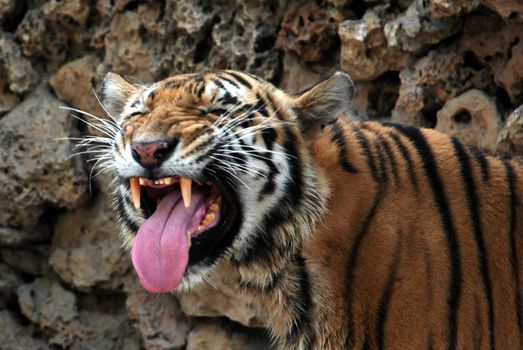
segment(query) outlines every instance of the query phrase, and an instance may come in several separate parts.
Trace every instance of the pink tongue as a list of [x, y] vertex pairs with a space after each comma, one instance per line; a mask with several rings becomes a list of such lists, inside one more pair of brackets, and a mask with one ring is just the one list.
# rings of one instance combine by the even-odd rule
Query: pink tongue
[[150, 292], [167, 292], [173, 290], [182, 282], [185, 269], [188, 265], [189, 253], [189, 248], [187, 240], [187, 230], [200, 222], [201, 218], [196, 215], [204, 199], [202, 194], [197, 192], [193, 193], [190, 208], [185, 208], [179, 191], [175, 191], [164, 197], [153, 214], [139, 229], [132, 246], [132, 262], [144, 288]]

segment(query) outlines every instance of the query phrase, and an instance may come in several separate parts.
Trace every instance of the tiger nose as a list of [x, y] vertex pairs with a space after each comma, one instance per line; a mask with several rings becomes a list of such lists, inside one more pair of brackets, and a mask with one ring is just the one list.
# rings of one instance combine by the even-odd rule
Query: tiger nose
[[144, 142], [136, 141], [131, 143], [131, 150], [133, 158], [141, 165], [148, 168], [158, 166], [165, 160], [167, 159], [173, 149], [174, 149], [175, 143], [172, 142], [162, 141]]

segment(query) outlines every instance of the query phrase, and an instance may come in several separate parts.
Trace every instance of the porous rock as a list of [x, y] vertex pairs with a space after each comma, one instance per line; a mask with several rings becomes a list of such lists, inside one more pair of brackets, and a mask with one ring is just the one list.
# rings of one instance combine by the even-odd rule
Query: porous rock
[[477, 70], [487, 66], [494, 78], [496, 84], [504, 88], [508, 94], [512, 103], [519, 103], [523, 102], [523, 85], [521, 82], [523, 79], [523, 54], [523, 23], [519, 22], [507, 21], [493, 13], [481, 13], [468, 16], [460, 42], [460, 49], [470, 56], [470, 60], [475, 61], [475, 66]]
[[502, 16], [508, 18], [512, 18], [523, 22], [523, 3], [519, 0], [482, 0], [483, 4], [492, 9]]
[[16, 0], [0, 0], [0, 26], [4, 21], [4, 20], [8, 18], [8, 16], [12, 14], [14, 11], [16, 7]]
[[61, 67], [56, 74], [49, 79], [49, 83], [58, 98], [66, 102], [73, 107], [92, 114], [98, 117], [106, 116], [98, 101], [95, 94], [96, 84], [102, 75], [97, 69], [99, 65], [100, 61], [96, 55], [88, 55], [79, 59], [69, 62]]
[[430, 10], [423, 0], [417, 0], [412, 2], [406, 11], [399, 15], [390, 12], [388, 6], [378, 6], [366, 12], [361, 20], [348, 20], [341, 23], [338, 30], [341, 41], [341, 67], [356, 80], [371, 80], [388, 71], [395, 71], [400, 70], [408, 64], [411, 54], [420, 52], [430, 45], [437, 43], [459, 31], [461, 21], [457, 18], [450, 17], [434, 18], [429, 16]]
[[89, 8], [87, 0], [67, 0], [63, 1], [57, 0], [52, 0], [47, 2], [42, 5], [42, 12], [46, 18], [53, 22], [68, 21], [70, 20], [83, 27], [86, 23], [89, 13]]
[[18, 300], [22, 314], [34, 323], [38, 323], [42, 327], [57, 330], [65, 323], [70, 322], [78, 316], [76, 298], [73, 293], [62, 288], [58, 282], [49, 279], [37, 278], [34, 282], [21, 285], [17, 290]]
[[164, 294], [156, 295], [142, 291], [135, 290], [128, 295], [126, 303], [129, 314], [132, 319], [136, 321], [136, 325], [146, 349], [155, 350], [183, 349], [186, 343], [188, 333], [192, 326], [192, 322], [183, 314], [177, 301], [173, 295], [169, 294]]
[[[147, 38], [142, 34], [145, 30], [144, 25], [138, 12], [128, 11], [116, 14], [110, 24], [108, 33], [104, 36], [105, 48], [105, 56], [104, 63], [109, 69], [118, 73], [124, 73], [138, 81], [149, 82], [159, 79], [162, 73], [167, 71], [171, 64], [172, 57], [163, 54], [168, 38], [165, 43], [157, 37], [151, 35]], [[145, 11], [150, 9], [150, 5], [144, 4], [139, 6]]]
[[3, 263], [0, 263], [0, 309], [6, 307], [16, 295], [16, 291], [19, 286], [23, 283], [20, 277], [16, 273], [16, 272], [7, 265]]
[[401, 82], [399, 90], [399, 95], [392, 113], [392, 120], [401, 123], [429, 127], [434, 127], [436, 123], [436, 113], [443, 106], [445, 102], [472, 88], [480, 89], [489, 94], [496, 92], [492, 90], [492, 78], [489, 72], [483, 69], [479, 69], [466, 63], [464, 52], [459, 51], [454, 45], [429, 51], [427, 55], [421, 58], [414, 64], [402, 70], [399, 75]]
[[56, 224], [49, 260], [50, 264], [63, 280], [81, 290], [86, 290], [96, 285], [113, 289], [122, 283], [120, 279], [130, 267], [128, 254], [123, 251], [118, 235], [119, 229], [115, 215], [109, 207], [110, 203], [104, 196], [99, 196], [92, 206], [78, 209], [60, 216]]
[[241, 350], [245, 349], [260, 350], [267, 350], [271, 349], [267, 340], [258, 333], [252, 331], [242, 330], [232, 326], [225, 322], [216, 321], [212, 322], [202, 322], [196, 325], [189, 335], [186, 350]]
[[229, 0], [221, 3], [211, 2], [169, 2], [166, 11], [166, 17], [174, 19], [176, 23], [174, 31], [179, 38], [173, 48], [176, 53], [173, 64], [176, 71], [231, 68], [248, 71], [268, 80], [273, 80], [279, 72], [280, 67], [278, 50], [274, 45], [276, 40], [277, 32], [283, 13], [282, 7], [278, 1], [260, 2], [246, 2], [235, 0]]
[[48, 245], [44, 243], [40, 244], [33, 244], [29, 245], [27, 244], [22, 248], [2, 248], [0, 251], [0, 257], [8, 266], [18, 273], [28, 276], [39, 276], [48, 270]]
[[126, 313], [113, 307], [107, 308], [106, 312], [97, 310], [96, 305], [91, 306], [92, 310], [83, 310], [78, 307], [78, 301], [75, 294], [65, 289], [56, 281], [46, 278], [37, 278], [34, 282], [22, 285], [18, 289], [18, 300], [22, 314], [32, 322], [37, 324], [49, 338], [49, 343], [60, 348], [77, 349], [123, 349], [138, 350], [138, 340], [130, 325]]
[[67, 51], [66, 49], [67, 33], [56, 29], [50, 30], [52, 27], [50, 23], [43, 14], [41, 8], [34, 8], [27, 11], [21, 22], [18, 26], [15, 33], [17, 38], [21, 45], [23, 52], [26, 56], [43, 56], [50, 60], [61, 62], [65, 59]]
[[5, 310], [0, 310], [0, 329], [2, 330], [0, 333], [0, 345], [3, 350], [18, 350], [22, 349], [27, 350], [45, 350], [49, 349], [48, 345], [43, 340], [33, 337], [27, 327], [22, 326], [20, 321], [11, 311]]
[[508, 154], [512, 154], [523, 155], [523, 105], [521, 105], [512, 112], [507, 119], [504, 126], [499, 135], [497, 142], [497, 153], [503, 155]]
[[427, 5], [430, 10], [432, 15], [436, 17], [446, 17], [455, 16], [472, 11], [480, 5], [480, 0], [427, 0]]
[[0, 198], [10, 198], [0, 202], [0, 225], [17, 226], [35, 224], [44, 209], [44, 203], [51, 203], [59, 207], [72, 208], [76, 207], [85, 200], [86, 186], [86, 177], [79, 159], [70, 159], [71, 149], [71, 142], [57, 139], [70, 137], [73, 127], [72, 118], [68, 117], [68, 112], [60, 109], [61, 103], [53, 97], [45, 87], [40, 87], [9, 113], [0, 120], [0, 189]]
[[374, 79], [385, 72], [391, 70], [401, 70], [408, 62], [409, 54], [401, 50], [397, 47], [389, 47], [387, 39], [384, 32], [384, 28], [388, 18], [384, 7], [368, 10], [361, 20], [347, 20], [339, 24], [338, 32], [341, 42], [341, 53], [340, 64], [342, 69], [351, 75], [352, 78], [357, 81]]
[[287, 52], [292, 52], [306, 62], [316, 62], [323, 58], [325, 53], [331, 51], [337, 42], [337, 28], [339, 23], [343, 20], [352, 17], [348, 13], [344, 13], [335, 7], [320, 6], [317, 2], [309, 2], [304, 4], [300, 3], [296, 3], [290, 6], [285, 15], [281, 24], [281, 28], [278, 34], [277, 44]]
[[15, 41], [11, 33], [0, 33], [0, 66], [3, 66], [7, 80], [7, 85], [10, 91], [15, 93], [22, 94], [34, 89], [34, 88], [38, 81], [38, 75], [27, 58], [23, 57], [20, 47]]
[[13, 228], [5, 226], [0, 226], [0, 246], [9, 247], [23, 246], [29, 243], [40, 242], [45, 240], [51, 237], [51, 232], [48, 226], [42, 224], [37, 227], [31, 227]]
[[441, 110], [437, 114], [437, 123], [435, 129], [451, 136], [457, 137], [462, 141], [470, 145], [486, 151], [491, 154], [494, 154], [496, 149], [496, 142], [501, 126], [501, 118], [497, 110], [496, 105], [494, 100], [481, 91], [473, 89], [466, 92], [453, 99], [447, 101]]

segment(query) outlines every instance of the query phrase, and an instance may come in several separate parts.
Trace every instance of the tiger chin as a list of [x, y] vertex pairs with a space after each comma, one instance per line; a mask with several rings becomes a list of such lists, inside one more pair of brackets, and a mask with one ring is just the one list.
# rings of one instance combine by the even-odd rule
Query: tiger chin
[[521, 349], [522, 320], [521, 305], [522, 263], [522, 167], [519, 162], [492, 158], [432, 130], [373, 122], [351, 122], [337, 117], [347, 109], [355, 87], [347, 74], [338, 73], [297, 95], [288, 94], [259, 78], [245, 73], [230, 70], [173, 76], [150, 85], [135, 85], [110, 72], [103, 81], [103, 105], [117, 121], [117, 131], [111, 139], [111, 166], [115, 171], [115, 200], [123, 227], [122, 234], [131, 252], [133, 265], [144, 288], [151, 292], [187, 291], [226, 266], [239, 271], [239, 287], [268, 312], [267, 327], [278, 349], [350, 349], [373, 348], [406, 349], [480, 348]]

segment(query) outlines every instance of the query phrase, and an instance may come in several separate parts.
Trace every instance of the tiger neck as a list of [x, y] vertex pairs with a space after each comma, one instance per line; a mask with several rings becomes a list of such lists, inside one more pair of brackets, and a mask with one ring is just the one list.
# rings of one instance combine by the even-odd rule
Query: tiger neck
[[303, 247], [327, 213], [327, 203], [331, 195], [330, 187], [325, 170], [312, 155], [310, 147], [304, 144], [297, 147], [299, 151], [295, 167], [299, 167], [301, 179], [291, 178], [300, 184], [299, 202], [295, 202], [292, 198], [288, 198], [276, 208], [267, 226], [263, 225], [255, 235], [254, 249], [250, 251], [248, 257], [241, 260], [232, 258], [232, 262], [240, 273], [240, 286], [265, 310], [270, 310], [267, 316], [267, 327], [271, 329], [279, 344], [296, 344], [300, 342], [300, 338], [303, 333], [301, 316], [310, 306], [312, 299], [310, 295], [310, 281], [301, 279], [306, 275], [306, 258], [303, 254]]

